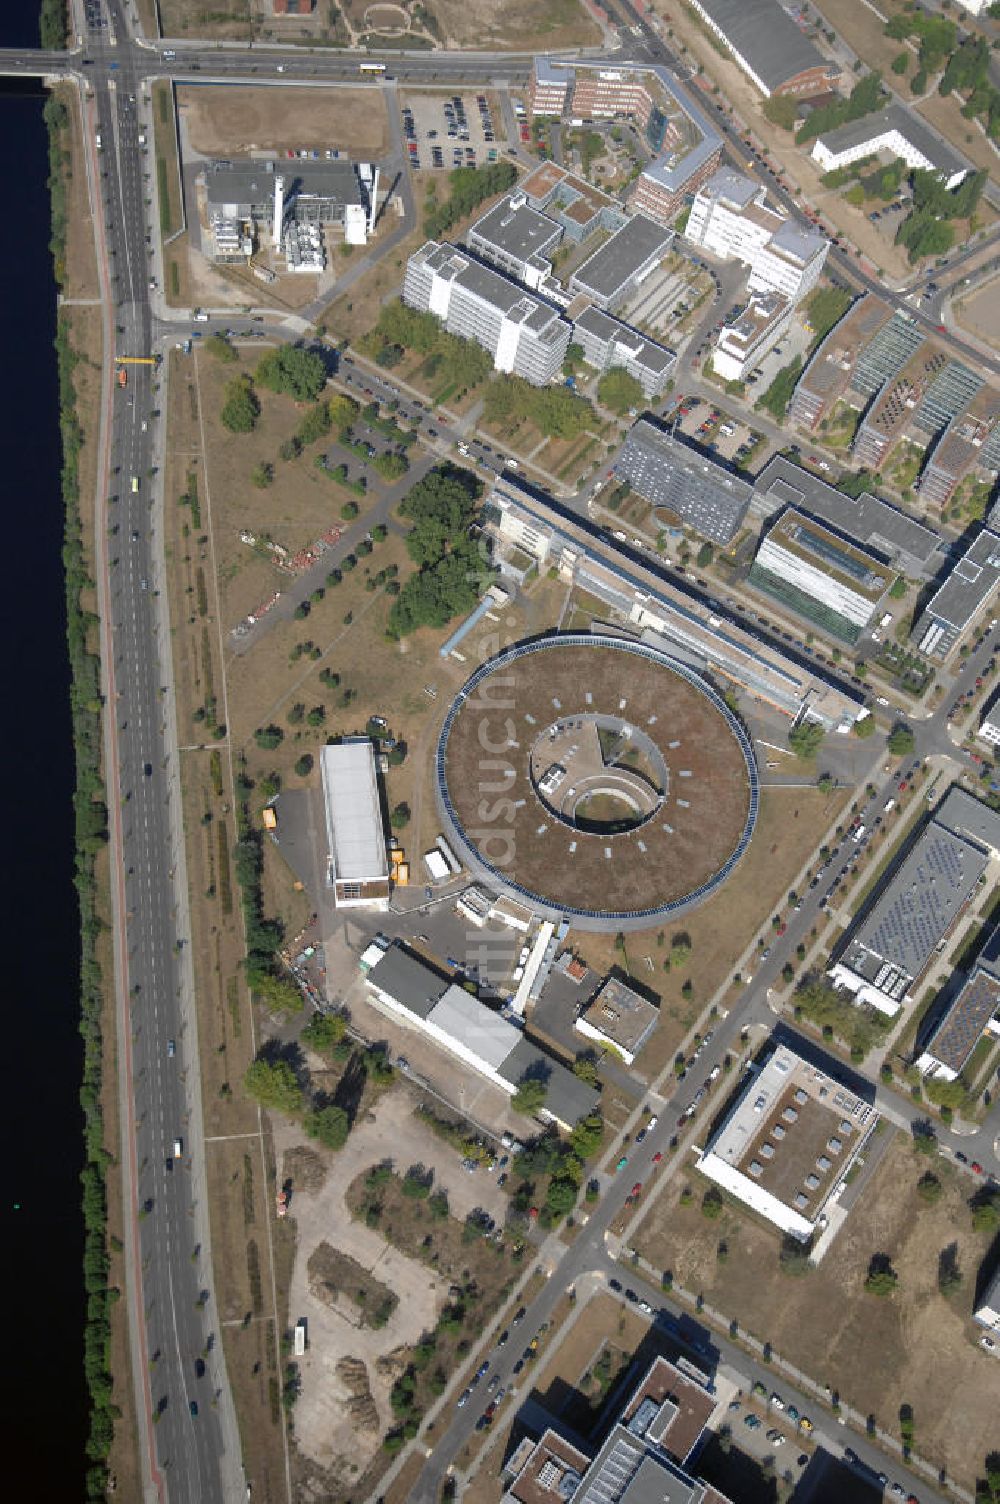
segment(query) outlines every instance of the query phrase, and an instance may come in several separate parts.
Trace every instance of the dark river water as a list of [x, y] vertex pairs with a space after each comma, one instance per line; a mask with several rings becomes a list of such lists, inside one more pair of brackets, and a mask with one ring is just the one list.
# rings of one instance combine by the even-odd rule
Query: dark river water
[[[5, 1496], [70, 1501], [83, 1497], [87, 1399], [82, 1373], [83, 1288], [79, 1173], [82, 1162], [81, 1114], [78, 1104], [82, 1057], [78, 1026], [78, 912], [73, 884], [73, 767], [65, 628], [57, 380], [55, 355], [56, 295], [49, 254], [48, 160], [41, 85], [25, 80], [0, 80], [0, 135], [13, 176], [7, 234], [0, 236], [0, 295], [4, 356], [0, 364], [0, 441], [5, 549], [10, 566], [0, 602], [3, 685], [3, 884], [8, 897], [0, 906], [5, 1033], [4, 1238], [8, 1319]], [[0, 6], [0, 46], [38, 46], [37, 17], [30, 3]]]

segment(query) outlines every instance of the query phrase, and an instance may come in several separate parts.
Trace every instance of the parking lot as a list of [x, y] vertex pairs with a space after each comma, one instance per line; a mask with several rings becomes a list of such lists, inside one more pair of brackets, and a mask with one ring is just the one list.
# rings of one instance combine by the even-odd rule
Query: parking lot
[[749, 424], [726, 414], [721, 408], [700, 397], [681, 398], [678, 410], [679, 425], [681, 432], [712, 452], [729, 461], [739, 461], [747, 455], [757, 436]]
[[653, 272], [645, 279], [622, 311], [622, 318], [655, 336], [666, 337], [677, 351], [683, 347], [685, 337], [675, 334], [675, 326], [686, 317], [713, 284], [709, 274], [686, 259], [672, 255], [664, 266]]
[[503, 125], [499, 104], [493, 97], [485, 95], [434, 95], [421, 92], [402, 99], [400, 107], [401, 122], [411, 169], [447, 169], [488, 164], [498, 159], [498, 141], [503, 141]]

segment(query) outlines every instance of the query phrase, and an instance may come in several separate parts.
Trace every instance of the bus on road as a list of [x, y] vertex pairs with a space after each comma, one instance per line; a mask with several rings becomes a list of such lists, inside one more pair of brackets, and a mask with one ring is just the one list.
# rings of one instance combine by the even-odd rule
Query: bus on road
[[385, 74], [387, 65], [383, 62], [361, 62], [359, 66], [360, 72], [366, 73]]

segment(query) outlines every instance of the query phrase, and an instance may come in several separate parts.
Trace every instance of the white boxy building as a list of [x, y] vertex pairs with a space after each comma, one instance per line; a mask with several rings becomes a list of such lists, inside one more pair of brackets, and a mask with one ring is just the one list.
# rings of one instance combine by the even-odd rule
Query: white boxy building
[[321, 748], [320, 763], [327, 841], [327, 880], [332, 888], [336, 906], [387, 908], [390, 890], [390, 873], [373, 743], [367, 738], [355, 738]]
[[883, 110], [863, 117], [818, 137], [810, 154], [824, 172], [839, 169], [863, 158], [883, 152], [889, 157], [902, 159], [910, 169], [922, 169], [935, 172], [949, 190], [958, 186], [970, 171], [969, 166], [915, 114], [896, 102]]
[[829, 248], [829, 241], [817, 231], [767, 206], [765, 189], [731, 168], [721, 168], [706, 182], [695, 197], [685, 231], [686, 239], [725, 260], [738, 260], [749, 267], [748, 285], [751, 292], [779, 293], [795, 304], [807, 295], [819, 280]]
[[807, 1242], [822, 1223], [823, 1210], [879, 1120], [876, 1109], [811, 1062], [780, 1044], [761, 1067], [749, 1067], [739, 1095], [697, 1162], [704, 1175], [792, 1237]]

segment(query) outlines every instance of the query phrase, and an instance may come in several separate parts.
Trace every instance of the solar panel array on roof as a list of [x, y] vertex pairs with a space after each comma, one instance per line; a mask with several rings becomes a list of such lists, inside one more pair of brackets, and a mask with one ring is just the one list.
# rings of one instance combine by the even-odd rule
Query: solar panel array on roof
[[949, 361], [945, 368], [937, 375], [919, 405], [912, 420], [914, 426], [931, 437], [947, 427], [958, 414], [972, 401], [983, 386], [983, 380], [958, 361]]
[[984, 443], [981, 452], [980, 463], [983, 468], [1000, 470], [1000, 422], [996, 422], [993, 426], [988, 437]]
[[935, 948], [970, 895], [986, 867], [987, 855], [949, 830], [933, 823], [925, 832], [867, 922], [860, 927], [856, 940], [862, 947], [912, 979], [922, 974]]
[[890, 321], [882, 327], [859, 357], [850, 383], [851, 387], [862, 394], [871, 397], [882, 388], [885, 383], [895, 377], [924, 341], [924, 334], [905, 314], [897, 310]]

